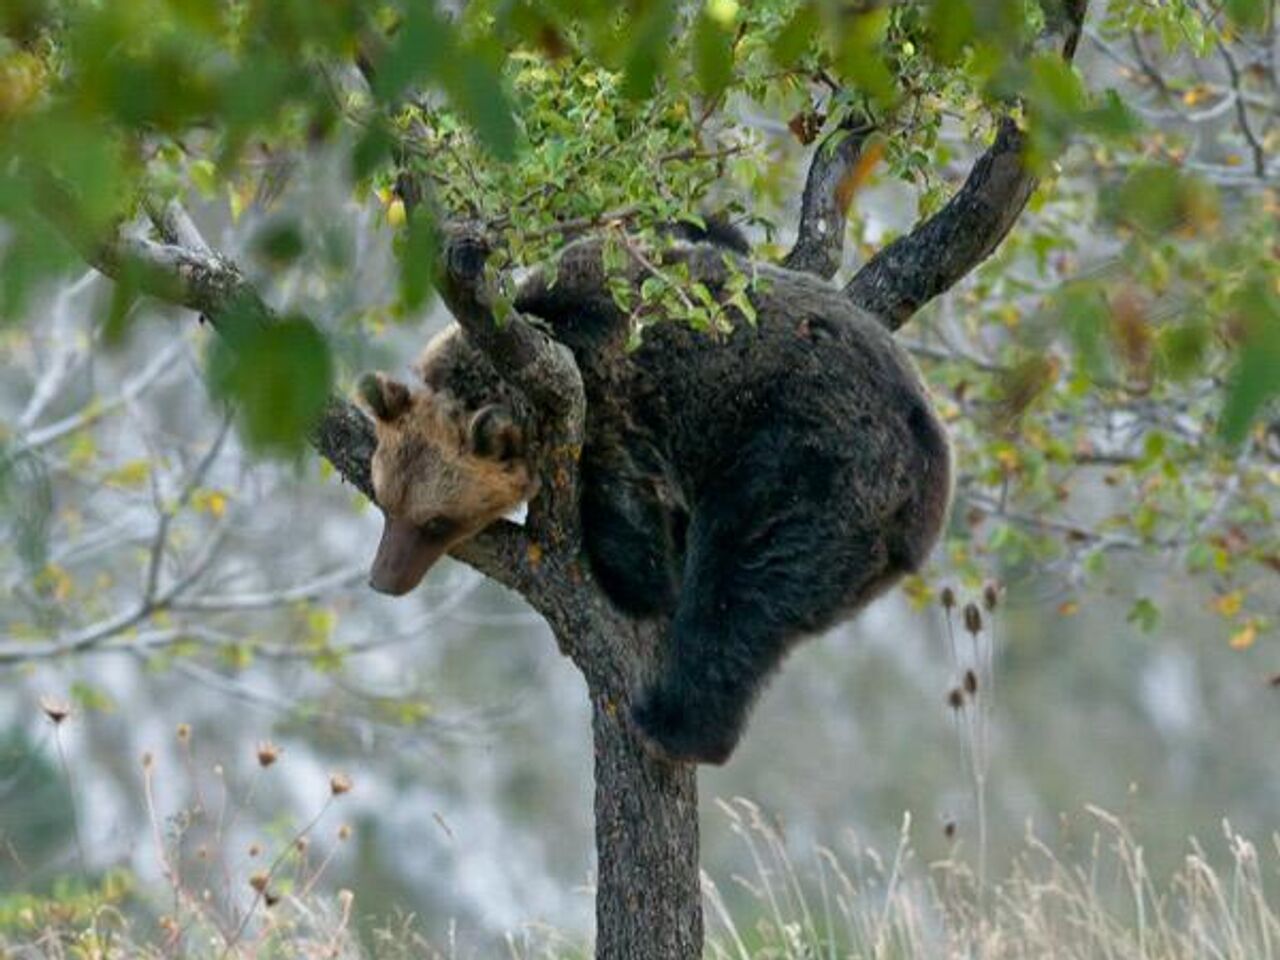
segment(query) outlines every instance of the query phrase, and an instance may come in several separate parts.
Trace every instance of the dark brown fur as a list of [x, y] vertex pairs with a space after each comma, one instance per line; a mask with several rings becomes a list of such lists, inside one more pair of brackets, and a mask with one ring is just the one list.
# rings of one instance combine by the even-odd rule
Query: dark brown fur
[[[516, 299], [517, 310], [542, 318], [573, 352], [582, 372], [588, 405], [582, 496], [583, 529], [593, 572], [612, 601], [634, 616], [671, 618], [671, 638], [661, 669], [637, 695], [632, 714], [642, 732], [672, 758], [708, 762], [725, 761], [738, 740], [758, 689], [796, 641], [848, 616], [923, 561], [945, 522], [951, 484], [948, 441], [912, 363], [884, 326], [819, 278], [756, 263], [710, 243], [679, 244], [644, 259], [703, 282], [718, 296], [746, 273], [757, 321], [737, 316], [730, 334], [699, 333], [680, 321], [649, 325], [638, 349], [626, 349], [632, 321], [607, 293], [599, 238], [568, 247], [555, 267], [526, 278]], [[453, 326], [430, 345], [418, 369], [429, 390], [467, 412], [498, 402], [527, 437], [532, 429], [528, 410], [508, 395], [485, 358]], [[414, 499], [452, 514], [459, 508], [438, 490]], [[638, 289], [651, 267], [632, 256], [624, 272]], [[415, 470], [410, 486], [434, 484]], [[485, 467], [470, 482], [490, 486]], [[535, 444], [524, 455], [536, 461]]]

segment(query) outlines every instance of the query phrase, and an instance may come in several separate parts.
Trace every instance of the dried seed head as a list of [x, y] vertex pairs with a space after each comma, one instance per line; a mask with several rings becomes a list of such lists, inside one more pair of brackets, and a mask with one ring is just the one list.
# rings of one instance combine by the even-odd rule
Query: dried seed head
[[263, 892], [263, 899], [266, 907], [271, 908], [275, 906], [279, 902], [280, 898], [279, 895], [268, 890]]
[[209, 850], [207, 846], [202, 844], [197, 847], [196, 854], [197, 859], [202, 861], [208, 859], [209, 854]]
[[176, 934], [179, 929], [179, 925], [175, 918], [168, 915], [164, 915], [158, 919], [158, 924], [165, 933], [171, 936]]
[[260, 844], [256, 842], [250, 844], [248, 851], [249, 857], [254, 858], [258, 857], [262, 853], [262, 848]]
[[191, 728], [189, 724], [185, 723], [179, 723], [176, 729], [176, 735], [179, 742], [185, 745], [190, 741], [191, 733]]
[[940, 599], [942, 605], [945, 610], [949, 611], [956, 606], [956, 596], [952, 587], [948, 586], [941, 591]]
[[351, 837], [352, 830], [349, 824], [341, 824], [337, 832], [337, 837], [340, 842], [345, 842]]
[[256, 754], [258, 763], [263, 769], [272, 766], [279, 758], [281, 750], [270, 741], [263, 741], [258, 744]]
[[965, 673], [963, 680], [964, 691], [971, 696], [976, 694], [978, 687], [978, 683], [977, 676], [974, 670], [968, 669]]
[[1269, 683], [1271, 687], [1275, 688], [1280, 689], [1280, 672], [1270, 678]]
[[949, 819], [944, 823], [943, 832], [946, 839], [951, 840], [955, 838], [957, 830], [957, 826], [954, 820]]
[[309, 846], [309, 840], [305, 837], [298, 837], [294, 843], [295, 849], [300, 853], [305, 853]]
[[253, 873], [249, 878], [249, 884], [252, 889], [261, 894], [267, 889], [269, 883], [270, 877], [269, 873], [264, 870]]
[[991, 613], [997, 608], [1000, 597], [1000, 585], [995, 581], [987, 581], [983, 589], [983, 600], [985, 608]]
[[964, 704], [964, 697], [963, 692], [958, 686], [949, 692], [947, 700], [949, 706], [954, 710], [960, 710]]
[[40, 708], [47, 718], [57, 726], [62, 724], [70, 715], [71, 711], [70, 703], [50, 695], [41, 696], [39, 703]]
[[975, 636], [981, 632], [982, 628], [982, 617], [977, 605], [973, 603], [968, 603], [964, 610], [964, 625], [966, 630]]
[[154, 764], [154, 759], [153, 755], [149, 750], [142, 755], [141, 761], [143, 769], [147, 771], [151, 770]]
[[330, 790], [332, 796], [340, 796], [349, 792], [352, 788], [353, 784], [350, 778], [344, 774], [340, 773], [336, 773], [331, 775], [329, 782]]

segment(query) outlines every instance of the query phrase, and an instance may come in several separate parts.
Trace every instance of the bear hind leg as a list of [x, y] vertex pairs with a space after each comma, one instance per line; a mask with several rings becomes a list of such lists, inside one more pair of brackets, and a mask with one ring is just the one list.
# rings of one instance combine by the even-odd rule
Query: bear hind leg
[[631, 715], [642, 735], [673, 760], [719, 764], [726, 761], [740, 739], [756, 696], [798, 638], [824, 628], [884, 579], [889, 562], [882, 537], [876, 530], [832, 529], [830, 513], [841, 492], [831, 465], [806, 458], [795, 461], [768, 451], [754, 463], [753, 483], [736, 483], [707, 497], [694, 512], [689, 531], [685, 576], [667, 647], [655, 676], [636, 696]]

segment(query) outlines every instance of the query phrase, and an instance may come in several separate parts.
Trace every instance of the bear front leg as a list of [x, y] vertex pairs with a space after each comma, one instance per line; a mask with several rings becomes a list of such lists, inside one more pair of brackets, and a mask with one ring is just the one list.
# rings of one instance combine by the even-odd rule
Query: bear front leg
[[615, 473], [599, 476], [590, 467], [586, 468], [581, 510], [587, 551], [595, 576], [612, 603], [629, 616], [646, 618], [670, 614], [676, 607], [683, 550], [684, 512], [663, 503], [649, 477], [628, 477]]

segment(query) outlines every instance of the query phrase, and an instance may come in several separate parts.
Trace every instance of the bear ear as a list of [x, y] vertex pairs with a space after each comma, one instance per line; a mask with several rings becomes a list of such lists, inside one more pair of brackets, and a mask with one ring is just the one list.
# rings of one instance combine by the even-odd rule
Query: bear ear
[[467, 440], [469, 449], [476, 455], [485, 458], [508, 461], [524, 454], [525, 444], [523, 431], [515, 421], [506, 407], [498, 404], [492, 404], [484, 407], [473, 415], [469, 423]]
[[410, 408], [411, 402], [409, 389], [404, 385], [379, 373], [366, 373], [358, 380], [358, 392], [372, 414], [382, 422], [391, 422], [397, 419]]

